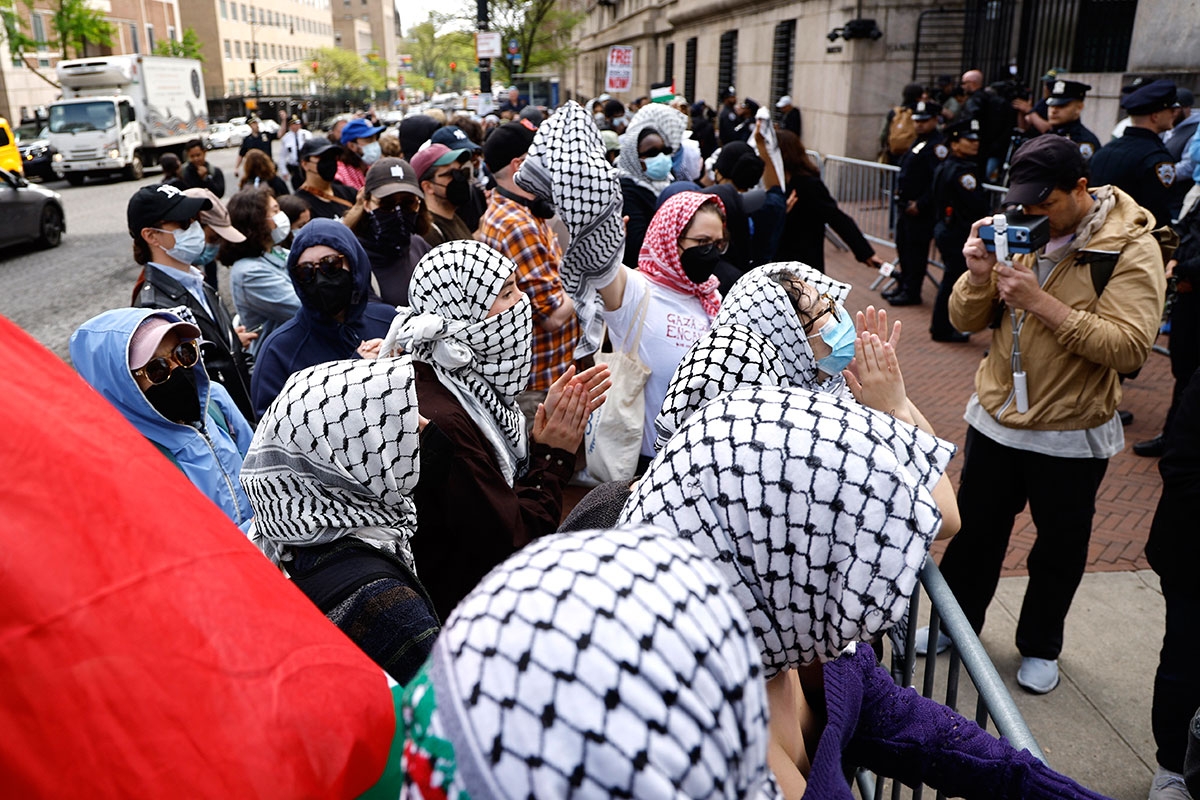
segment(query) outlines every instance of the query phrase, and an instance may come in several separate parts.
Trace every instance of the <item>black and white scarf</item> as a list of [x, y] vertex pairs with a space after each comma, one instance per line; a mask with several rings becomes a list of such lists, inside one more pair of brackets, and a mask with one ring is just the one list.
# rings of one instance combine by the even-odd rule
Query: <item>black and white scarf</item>
[[674, 372], [668, 387], [661, 410], [655, 421], [658, 437], [654, 448], [659, 452], [684, 421], [706, 403], [725, 393], [739, 388], [756, 386], [779, 387], [789, 386], [788, 377], [774, 345], [762, 336], [744, 325], [734, 324], [712, 329], [689, 349]]
[[411, 360], [406, 356], [392, 359], [331, 361], [304, 369], [291, 375], [260, 421], [239, 475], [255, 512], [250, 537], [276, 565], [289, 559], [288, 548], [321, 545], [350, 535], [395, 555], [415, 571], [409, 543], [418, 523], [412, 494], [419, 478], [419, 415]]
[[539, 127], [526, 157], [514, 178], [523, 189], [552, 202], [571, 235], [558, 271], [564, 288], [574, 301], [582, 335], [576, 347], [575, 357], [580, 358], [598, 351], [603, 340], [604, 328], [598, 289], [610, 284], [620, 268], [624, 249], [623, 198], [615, 170], [606, 159], [604, 146], [592, 117], [574, 101], [569, 101]]
[[404, 789], [414, 797], [529, 798], [750, 798], [767, 785], [767, 703], [757, 648], [744, 612], [714, 565], [687, 542], [663, 530], [643, 527], [556, 535], [535, 541], [491, 572], [451, 614], [425, 667], [405, 690], [400, 713], [405, 732]]
[[465, 408], [493, 447], [505, 479], [512, 485], [526, 459], [528, 447], [524, 416], [516, 405], [516, 396], [528, 385], [532, 354], [532, 313], [528, 297], [523, 295], [515, 306], [492, 317], [487, 316], [505, 281], [517, 270], [513, 262], [489, 246], [469, 239], [440, 244], [418, 262], [410, 282], [410, 307], [400, 307], [381, 349], [381, 357], [403, 353], [432, 366], [441, 382]]
[[931, 493], [954, 451], [953, 445], [857, 403], [804, 389], [738, 389], [707, 404], [684, 422], [635, 487], [621, 515], [621, 524], [651, 524], [679, 533], [715, 561], [744, 607], [760, 644], [767, 680], [785, 669], [836, 656], [846, 645], [882, 633], [902, 616], [942, 517]]

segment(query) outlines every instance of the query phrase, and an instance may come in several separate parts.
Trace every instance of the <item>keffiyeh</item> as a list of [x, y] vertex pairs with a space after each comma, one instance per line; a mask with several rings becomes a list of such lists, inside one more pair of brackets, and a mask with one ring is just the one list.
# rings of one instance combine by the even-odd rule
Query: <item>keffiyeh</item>
[[350, 535], [395, 555], [415, 571], [409, 543], [418, 523], [412, 494], [419, 477], [419, 420], [412, 362], [407, 356], [393, 359], [333, 361], [307, 368], [292, 374], [259, 423], [241, 470], [241, 480], [255, 513], [249, 536], [275, 564], [288, 559], [287, 548], [321, 545]]
[[650, 104], [638, 109], [625, 131], [620, 137], [621, 148], [617, 163], [621, 175], [629, 178], [651, 190], [656, 196], [671, 182], [670, 178], [660, 181], [651, 181], [641, 166], [638, 155], [638, 138], [641, 131], [648, 128], [658, 133], [673, 152], [678, 150], [682, 145], [684, 133], [688, 128], [689, 121], [685, 115], [673, 108], [659, 104]]
[[804, 389], [739, 389], [707, 404], [684, 423], [636, 486], [622, 514], [621, 524], [651, 524], [679, 533], [715, 561], [747, 613], [761, 649], [767, 680], [786, 669], [836, 656], [848, 644], [875, 636], [894, 624], [904, 612], [942, 518], [931, 493], [954, 451], [953, 445], [859, 404]]
[[405, 730], [403, 765], [406, 789], [415, 796], [481, 800], [505, 798], [744, 798], [754, 796], [767, 780], [767, 702], [756, 649], [745, 615], [715, 567], [688, 543], [664, 531], [646, 527], [559, 535], [535, 541], [492, 572], [453, 612], [421, 674], [406, 688], [400, 714]]
[[512, 484], [527, 456], [527, 439], [524, 416], [516, 405], [516, 396], [527, 386], [531, 365], [532, 314], [528, 297], [523, 295], [515, 306], [492, 317], [486, 317], [506, 280], [517, 270], [512, 261], [490, 247], [471, 239], [443, 243], [426, 254], [416, 266], [410, 285], [410, 307], [400, 307], [381, 349], [382, 356], [404, 353], [432, 366], [440, 381], [466, 409], [491, 444], [507, 482]]
[[688, 278], [681, 265], [678, 240], [701, 206], [709, 202], [714, 203], [724, 214], [724, 206], [717, 196], [693, 192], [682, 192], [669, 198], [655, 214], [650, 223], [639, 255], [638, 270], [650, 280], [680, 293], [697, 296], [710, 319], [716, 316], [722, 302], [718, 291], [719, 279], [711, 275], [703, 284], [696, 284]]
[[713, 329], [727, 324], [741, 324], [760, 334], [776, 347], [791, 386], [821, 391], [836, 395], [848, 394], [842, 375], [829, 376], [824, 382], [818, 382], [816, 359], [799, 316], [785, 288], [775, 279], [788, 272], [816, 289], [818, 294], [827, 294], [842, 304], [851, 289], [850, 285], [836, 281], [800, 262], [776, 262], [756, 268], [739, 278], [722, 302], [721, 310], [713, 322]]
[[787, 376], [775, 347], [759, 334], [742, 325], [727, 325], [710, 331], [690, 348], [675, 371], [667, 390], [662, 409], [655, 421], [658, 437], [654, 447], [659, 452], [683, 422], [706, 403], [724, 393], [747, 386], [783, 387], [788, 385]]
[[591, 354], [600, 348], [604, 335], [598, 289], [610, 284], [621, 264], [624, 248], [623, 200], [616, 172], [605, 157], [605, 148], [592, 118], [575, 101], [570, 101], [539, 127], [526, 157], [513, 179], [524, 189], [553, 203], [571, 236], [559, 266], [559, 272], [564, 288], [574, 301], [583, 334], [576, 348], [576, 359]]

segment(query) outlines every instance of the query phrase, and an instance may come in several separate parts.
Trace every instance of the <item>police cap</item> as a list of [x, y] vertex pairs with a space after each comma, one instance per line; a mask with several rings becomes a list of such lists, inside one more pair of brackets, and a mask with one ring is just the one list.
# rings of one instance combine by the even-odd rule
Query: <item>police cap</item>
[[1178, 107], [1176, 84], [1168, 79], [1154, 81], [1126, 94], [1121, 101], [1121, 107], [1131, 115], [1148, 115], [1161, 110]]
[[978, 119], [972, 119], [970, 120], [962, 120], [951, 125], [945, 129], [945, 134], [950, 141], [954, 141], [959, 139], [978, 140], [981, 128]]
[[932, 101], [919, 101], [913, 108], [912, 119], [915, 121], [924, 121], [938, 117], [942, 111], [942, 106], [936, 102]]
[[1077, 100], [1081, 101], [1085, 99], [1086, 93], [1093, 87], [1082, 82], [1067, 80], [1055, 80], [1051, 85], [1051, 92], [1046, 102], [1048, 106], [1061, 106]]

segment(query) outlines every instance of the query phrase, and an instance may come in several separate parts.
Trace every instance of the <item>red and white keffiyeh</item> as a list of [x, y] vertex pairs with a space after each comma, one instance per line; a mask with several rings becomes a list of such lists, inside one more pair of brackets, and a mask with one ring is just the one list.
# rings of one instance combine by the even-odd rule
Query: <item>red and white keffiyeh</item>
[[721, 299], [718, 290], [719, 282], [715, 275], [699, 285], [688, 278], [681, 265], [678, 240], [700, 207], [706, 202], [714, 202], [724, 215], [725, 210], [722, 201], [714, 195], [688, 191], [675, 194], [660, 207], [649, 224], [639, 256], [638, 270], [653, 282], [684, 294], [694, 295], [699, 299], [710, 321], [720, 309]]

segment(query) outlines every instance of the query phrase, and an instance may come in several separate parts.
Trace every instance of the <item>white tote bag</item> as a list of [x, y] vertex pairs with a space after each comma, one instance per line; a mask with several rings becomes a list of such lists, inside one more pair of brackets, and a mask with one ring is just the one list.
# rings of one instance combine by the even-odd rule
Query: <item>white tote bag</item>
[[643, 435], [645, 409], [644, 388], [651, 371], [639, 358], [639, 347], [650, 297], [650, 287], [648, 281], [646, 291], [634, 318], [633, 329], [621, 351], [594, 354], [596, 363], [607, 363], [611, 371], [611, 384], [605, 403], [590, 415], [585, 433], [585, 454], [588, 473], [599, 481], [632, 480], [636, 471]]

